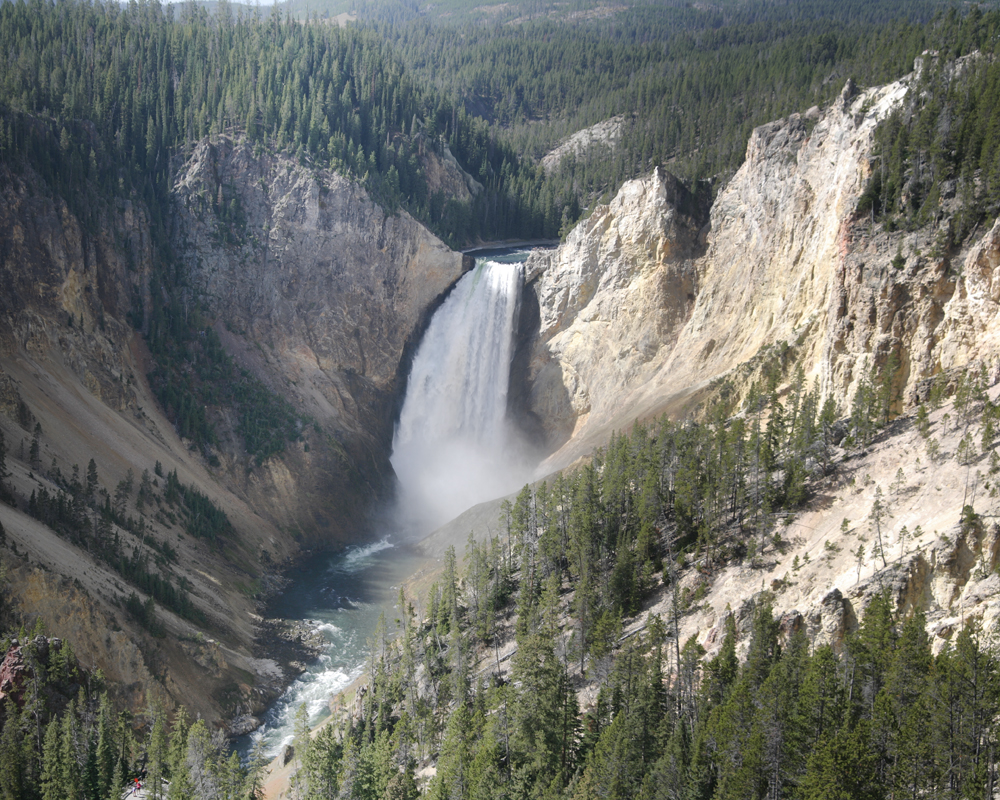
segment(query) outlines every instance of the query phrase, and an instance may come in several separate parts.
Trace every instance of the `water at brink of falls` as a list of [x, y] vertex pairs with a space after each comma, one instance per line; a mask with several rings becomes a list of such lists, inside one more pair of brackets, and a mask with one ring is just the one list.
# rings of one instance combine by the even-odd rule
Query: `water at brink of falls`
[[378, 542], [316, 559], [290, 576], [293, 582], [270, 610], [274, 616], [310, 621], [326, 641], [325, 652], [297, 679], [264, 717], [263, 727], [236, 743], [244, 757], [261, 738], [268, 756], [275, 757], [292, 740], [297, 710], [305, 704], [311, 726], [329, 715], [329, 700], [363, 673], [370, 639], [383, 608], [392, 633], [398, 613], [392, 609], [400, 586], [412, 573], [420, 559], [408, 543], [477, 503], [509, 493], [527, 478], [528, 468], [518, 458], [506, 420], [508, 384], [526, 252], [522, 251], [478, 260], [475, 268], [463, 276], [433, 317], [414, 358], [393, 446], [392, 463], [399, 481], [398, 507]]

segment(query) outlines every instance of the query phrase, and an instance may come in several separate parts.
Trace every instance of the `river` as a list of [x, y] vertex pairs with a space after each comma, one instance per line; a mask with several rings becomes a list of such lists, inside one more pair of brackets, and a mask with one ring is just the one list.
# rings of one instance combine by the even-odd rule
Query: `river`
[[305, 703], [311, 725], [315, 726], [330, 715], [329, 700], [363, 673], [368, 652], [367, 643], [375, 629], [380, 614], [385, 611], [389, 625], [393, 627], [393, 611], [400, 586], [425, 560], [412, 545], [385, 537], [377, 542], [316, 558], [296, 570], [293, 584], [269, 609], [272, 616], [309, 622], [321, 633], [326, 641], [325, 652], [300, 675], [264, 716], [262, 727], [250, 735], [238, 738], [236, 748], [245, 758], [259, 739], [263, 739], [268, 757], [275, 757], [293, 738], [295, 716], [300, 706]]
[[305, 703], [311, 726], [330, 715], [329, 700], [363, 673], [368, 653], [367, 644], [383, 611], [393, 631], [398, 590], [424, 560], [412, 543], [472, 505], [516, 490], [530, 474], [533, 464], [521, 462], [506, 423], [507, 386], [523, 276], [522, 264], [529, 250], [477, 252], [477, 264], [458, 284], [434, 316], [416, 354], [394, 440], [392, 462], [400, 483], [400, 506], [382, 518], [391, 519], [378, 541], [313, 560], [296, 571], [292, 583], [268, 611], [273, 616], [310, 622], [323, 634], [328, 646], [265, 715], [261, 729], [237, 741], [237, 748], [244, 757], [258, 740], [263, 739], [268, 757], [274, 757], [292, 740], [297, 710]]

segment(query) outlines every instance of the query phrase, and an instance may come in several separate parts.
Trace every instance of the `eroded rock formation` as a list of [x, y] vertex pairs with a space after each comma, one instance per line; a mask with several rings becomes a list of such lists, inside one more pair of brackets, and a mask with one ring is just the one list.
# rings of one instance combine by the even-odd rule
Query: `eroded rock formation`
[[[460, 277], [467, 263], [406, 214], [380, 210], [356, 182], [224, 139], [203, 143], [177, 168], [170, 236], [180, 263], [164, 264], [152, 242], [150, 214], [137, 200], [102, 201], [94, 191], [92, 209], [75, 209], [30, 171], [0, 173], [0, 424], [7, 444], [7, 484], [16, 494], [16, 508], [0, 503], [7, 581], [4, 605], [23, 621], [42, 617], [50, 633], [72, 640], [82, 663], [121, 686], [121, 702], [140, 712], [152, 696], [192, 705], [213, 722], [238, 717], [243, 731], [289, 680], [289, 669], [254, 648], [263, 624], [254, 598], [274, 583], [275, 569], [310, 548], [363, 538], [367, 508], [392, 484], [388, 461], [394, 404], [408, 367], [407, 357], [440, 296]], [[163, 269], [179, 270], [178, 313], [201, 313], [237, 362], [310, 419], [312, 446], [298, 441], [258, 466], [243, 451], [230, 410], [212, 411], [219, 442], [208, 455], [181, 438], [160, 409], [146, 378], [154, 363], [141, 334], [151, 314], [150, 279]], [[148, 554], [149, 567], [185, 590], [196, 611], [184, 619], [158, 602], [146, 623], [126, 610], [127, 595], [135, 590], [140, 604], [149, 599], [102, 558], [86, 532], [60, 535], [25, 512], [32, 493], [57, 494], [86, 473], [90, 458], [97, 467], [97, 491], [107, 491], [124, 514], [144, 522], [114, 529], [126, 553]], [[182, 510], [164, 500], [165, 476], [171, 473], [225, 512], [234, 530], [221, 545], [187, 534]], [[151, 483], [143, 502], [135, 494], [144, 471]], [[166, 637], [150, 636], [150, 624]]]
[[[244, 487], [262, 514], [279, 507], [306, 531], [318, 523], [326, 532], [358, 525], [365, 506], [383, 494], [392, 479], [388, 462], [395, 408], [409, 365], [408, 359], [439, 297], [458, 279], [471, 262], [449, 249], [405, 212], [390, 214], [378, 206], [358, 183], [339, 174], [300, 165], [287, 156], [257, 153], [250, 144], [220, 138], [200, 144], [179, 171], [173, 190], [177, 209], [174, 240], [181, 257], [214, 318], [217, 331], [238, 362], [332, 433], [351, 461], [346, 479], [336, 451], [324, 462], [319, 453], [293, 451], [281, 461], [272, 461]], [[337, 497], [359, 500], [353, 506], [335, 501]]]
[[939, 243], [942, 234], [932, 225], [913, 233], [889, 233], [855, 211], [870, 174], [876, 125], [903, 101], [912, 77], [859, 93], [850, 82], [830, 109], [815, 109], [758, 128], [752, 134], [743, 166], [718, 195], [700, 236], [685, 200], [662, 171], [625, 185], [614, 200], [577, 226], [557, 252], [533, 257], [530, 263], [542, 323], [532, 351], [530, 405], [557, 451], [545, 466], [565, 465], [638, 417], [689, 410], [713, 383], [728, 378], [741, 393], [738, 369], [782, 342], [795, 346], [796, 366], [847, 409], [859, 382], [894, 354], [900, 367], [895, 377], [900, 409], [916, 402], [931, 376], [975, 362], [992, 366], [998, 355], [1000, 229], [995, 227], [967, 250], [947, 257]]

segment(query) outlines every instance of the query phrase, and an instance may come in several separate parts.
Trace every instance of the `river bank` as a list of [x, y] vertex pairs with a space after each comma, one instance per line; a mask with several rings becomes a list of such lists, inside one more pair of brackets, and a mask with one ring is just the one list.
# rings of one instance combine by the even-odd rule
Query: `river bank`
[[[442, 558], [426, 553], [423, 540], [409, 548], [414, 558], [411, 572], [393, 588], [397, 597], [401, 589], [408, 604], [413, 604], [419, 618], [423, 620], [426, 596], [432, 583], [439, 579], [443, 566]], [[327, 710], [316, 723], [310, 725], [310, 734], [313, 738], [328, 725], [342, 723], [348, 715], [360, 714], [360, 708], [357, 703], [359, 692], [363, 693], [369, 681], [369, 675], [363, 666], [351, 681], [330, 695], [326, 701]], [[273, 755], [266, 769], [263, 785], [263, 800], [281, 800], [290, 797], [290, 781], [297, 767], [294, 750], [289, 741], [284, 741]], [[394, 636], [398, 630], [393, 616], [390, 626], [390, 636]]]
[[[258, 719], [259, 725], [247, 729], [235, 741], [236, 748], [245, 758], [259, 740], [263, 740], [266, 756], [273, 759], [291, 741], [298, 709], [305, 704], [310, 726], [314, 727], [329, 716], [330, 699], [348, 686], [363, 673], [368, 654], [368, 640], [374, 633], [382, 615], [391, 632], [395, 627], [393, 611], [400, 587], [427, 561], [414, 547], [387, 534], [374, 542], [333, 553], [317, 553], [308, 561], [291, 568], [286, 574], [288, 582], [282, 593], [270, 599], [264, 630], [279, 621], [260, 643], [294, 655], [295, 651], [312, 655], [296, 665], [301, 668], [284, 691]], [[285, 630], [293, 632], [290, 642]]]

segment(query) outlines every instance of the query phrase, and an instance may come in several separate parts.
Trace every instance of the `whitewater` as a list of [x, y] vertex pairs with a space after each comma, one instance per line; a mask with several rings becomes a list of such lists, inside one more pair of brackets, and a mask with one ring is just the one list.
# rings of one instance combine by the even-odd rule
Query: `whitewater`
[[[412, 574], [421, 558], [409, 544], [476, 503], [514, 492], [530, 472], [507, 418], [507, 398], [526, 254], [522, 251], [502, 257], [478, 260], [474, 269], [462, 277], [434, 315], [414, 357], [394, 438], [391, 462], [398, 478], [397, 504], [378, 541], [315, 560], [295, 574], [292, 584], [270, 610], [276, 616], [310, 622], [327, 642], [323, 653], [290, 687], [265, 716], [262, 727], [238, 743], [244, 757], [262, 739], [266, 755], [273, 758], [293, 739], [296, 715], [304, 704], [311, 727], [330, 715], [329, 700], [363, 674], [370, 638], [384, 609], [393, 607], [400, 585]], [[393, 621], [398, 613], [385, 611], [386, 618]]]

